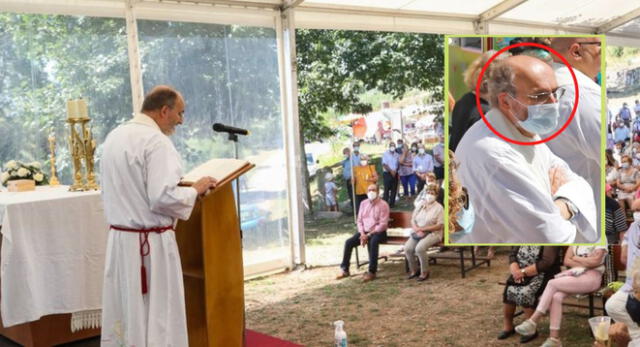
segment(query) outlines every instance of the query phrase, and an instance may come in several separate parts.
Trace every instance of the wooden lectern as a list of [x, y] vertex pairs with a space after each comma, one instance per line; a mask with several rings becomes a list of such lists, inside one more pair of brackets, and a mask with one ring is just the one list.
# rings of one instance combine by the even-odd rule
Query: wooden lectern
[[202, 199], [198, 200], [188, 221], [179, 221], [176, 230], [176, 237], [181, 259], [184, 281], [189, 346], [242, 346], [244, 335], [244, 317], [243, 258], [239, 221], [231, 182], [254, 167], [249, 162], [230, 159], [215, 159], [195, 169], [185, 176], [184, 183], [195, 182], [199, 177], [212, 176], [218, 180], [218, 186]]

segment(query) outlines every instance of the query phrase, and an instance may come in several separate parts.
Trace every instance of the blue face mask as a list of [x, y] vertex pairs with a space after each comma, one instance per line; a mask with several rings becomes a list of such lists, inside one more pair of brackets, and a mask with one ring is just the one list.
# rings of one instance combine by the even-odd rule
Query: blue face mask
[[518, 121], [518, 123], [522, 128], [531, 133], [542, 135], [552, 132], [558, 126], [559, 112], [559, 103], [553, 103], [534, 105], [525, 105], [514, 97], [508, 94], [514, 100], [523, 106], [527, 106], [528, 115], [527, 119], [523, 121]]

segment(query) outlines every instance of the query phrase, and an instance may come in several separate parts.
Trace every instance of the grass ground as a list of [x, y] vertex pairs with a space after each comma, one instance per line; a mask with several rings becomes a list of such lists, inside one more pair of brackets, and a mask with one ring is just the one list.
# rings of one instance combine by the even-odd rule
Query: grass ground
[[[402, 260], [380, 262], [377, 280], [364, 284], [359, 276], [366, 268], [352, 269], [353, 276], [339, 282], [333, 278], [337, 275], [344, 240], [355, 231], [349, 216], [334, 220], [310, 220], [306, 221], [308, 268], [253, 280], [246, 283], [247, 327], [307, 346], [331, 346], [333, 337], [333, 320], [344, 320], [350, 346], [519, 346], [519, 340], [516, 336], [501, 342], [494, 338], [502, 328], [502, 284], [507, 276], [508, 247], [500, 248], [490, 267], [483, 266], [470, 272], [465, 279], [460, 278], [457, 262], [442, 260], [432, 267], [431, 279], [422, 283], [406, 280]], [[588, 309], [565, 307], [562, 331], [564, 346], [590, 346], [592, 342], [587, 321]], [[548, 335], [548, 320], [541, 324], [541, 336], [528, 345], [539, 346]], [[382, 252], [397, 249], [386, 245]]]

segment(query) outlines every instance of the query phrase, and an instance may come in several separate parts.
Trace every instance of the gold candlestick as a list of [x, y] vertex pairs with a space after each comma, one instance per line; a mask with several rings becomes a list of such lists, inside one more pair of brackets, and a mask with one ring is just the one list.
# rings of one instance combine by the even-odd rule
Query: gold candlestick
[[92, 135], [91, 128], [87, 129], [86, 124], [88, 121], [88, 117], [85, 122], [82, 123], [82, 127], [84, 136], [84, 147], [87, 181], [85, 188], [88, 190], [98, 190], [99, 188], [95, 180], [94, 165], [94, 155], [96, 147], [96, 141], [92, 139]]
[[51, 155], [50, 158], [51, 174], [49, 182], [50, 187], [51, 186], [57, 186], [60, 184], [58, 179], [56, 175], [55, 156], [55, 135], [52, 133], [48, 138], [49, 143], [49, 147]]
[[70, 151], [73, 162], [73, 167], [74, 171], [73, 176], [73, 183], [69, 189], [69, 191], [82, 191], [86, 190], [85, 186], [82, 181], [82, 159], [84, 156], [84, 148], [81, 137], [76, 130], [76, 123], [82, 122], [79, 120], [74, 118], [70, 118], [66, 120], [70, 126], [70, 135], [69, 139]]

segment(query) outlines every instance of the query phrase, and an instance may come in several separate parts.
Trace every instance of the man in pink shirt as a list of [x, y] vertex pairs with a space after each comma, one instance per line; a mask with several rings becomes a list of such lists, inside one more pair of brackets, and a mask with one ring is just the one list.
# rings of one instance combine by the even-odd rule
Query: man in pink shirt
[[357, 221], [358, 232], [350, 238], [346, 240], [344, 250], [343, 259], [341, 265], [342, 273], [336, 277], [340, 279], [350, 276], [349, 272], [350, 260], [353, 249], [360, 245], [367, 246], [369, 257], [369, 267], [368, 272], [364, 274], [364, 283], [375, 279], [377, 268], [379, 244], [387, 240], [386, 229], [387, 231], [390, 210], [388, 203], [379, 197], [379, 189], [377, 185], [371, 183], [367, 190], [367, 199], [363, 201], [360, 206]]

